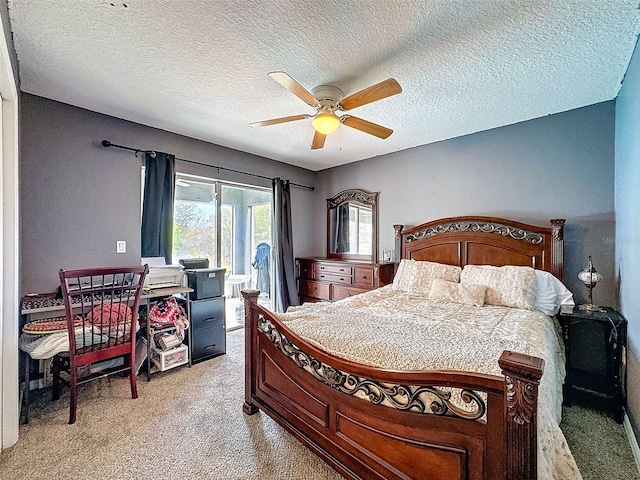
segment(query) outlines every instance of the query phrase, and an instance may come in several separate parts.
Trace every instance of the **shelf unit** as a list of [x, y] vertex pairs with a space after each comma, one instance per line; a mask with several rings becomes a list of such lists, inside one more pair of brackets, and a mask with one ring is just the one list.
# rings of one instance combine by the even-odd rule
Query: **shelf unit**
[[[140, 327], [142, 336], [139, 341], [143, 340], [146, 345], [145, 360], [139, 359], [136, 355], [136, 366], [139, 370], [142, 364], [146, 364], [147, 377], [147, 381], [150, 381], [152, 374], [167, 370], [170, 368], [163, 369], [155, 365], [153, 361], [153, 348], [165, 355], [177, 352], [180, 347], [164, 351], [153, 346], [155, 342], [153, 340], [154, 336], [159, 333], [173, 333], [176, 329], [175, 325], [157, 326], [150, 327], [146, 323]], [[146, 306], [147, 313], [153, 302], [168, 297], [179, 297], [185, 304], [186, 315], [190, 325], [190, 302], [187, 300], [188, 294], [194, 290], [188, 287], [170, 287], [161, 289], [153, 290], [153, 294], [142, 295], [140, 298], [147, 301], [143, 304], [141, 301], [141, 306]], [[186, 364], [191, 365], [191, 357], [187, 349], [188, 361], [177, 364], [174, 364], [171, 368]], [[137, 348], [137, 352], [141, 350]]]

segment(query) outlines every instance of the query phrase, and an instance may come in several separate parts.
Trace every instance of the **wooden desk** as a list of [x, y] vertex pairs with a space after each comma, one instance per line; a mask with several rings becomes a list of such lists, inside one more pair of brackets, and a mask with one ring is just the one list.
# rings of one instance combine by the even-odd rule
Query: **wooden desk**
[[[21, 332], [24, 325], [32, 321], [40, 319], [62, 317], [66, 315], [64, 301], [62, 298], [55, 298], [33, 297], [26, 296], [22, 298], [21, 307], [21, 311], [22, 321], [20, 327]], [[179, 286], [143, 291], [140, 297], [140, 306], [146, 305], [148, 310], [151, 300], [163, 297], [190, 293], [194, 290], [192, 288]], [[21, 350], [20, 353], [24, 363], [24, 379], [20, 393], [19, 404], [24, 411], [24, 415], [25, 423], [28, 423], [28, 412], [30, 384], [30, 355], [26, 352]], [[151, 347], [150, 342], [147, 340], [147, 370], [148, 380], [150, 379], [151, 359], [150, 351]], [[187, 300], [187, 318], [190, 319], [189, 303]]]

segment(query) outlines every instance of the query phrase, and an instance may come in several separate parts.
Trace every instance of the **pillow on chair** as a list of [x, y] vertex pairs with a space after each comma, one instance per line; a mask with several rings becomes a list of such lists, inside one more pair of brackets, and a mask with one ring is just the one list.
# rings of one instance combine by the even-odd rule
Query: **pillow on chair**
[[100, 306], [93, 308], [87, 315], [87, 322], [93, 325], [93, 327], [98, 329], [101, 333], [116, 336], [129, 333], [132, 320], [132, 312], [129, 306], [123, 303], [117, 302], [111, 304], [106, 303]]
[[93, 325], [106, 326], [131, 322], [132, 316], [131, 309], [124, 303], [117, 302], [112, 304], [104, 304], [95, 308], [87, 314], [87, 321]]

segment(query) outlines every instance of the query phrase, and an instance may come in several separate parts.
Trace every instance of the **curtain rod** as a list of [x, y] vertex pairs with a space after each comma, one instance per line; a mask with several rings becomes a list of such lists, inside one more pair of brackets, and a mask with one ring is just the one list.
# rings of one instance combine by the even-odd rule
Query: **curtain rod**
[[[224, 170], [236, 173], [269, 180], [273, 180], [273, 178], [256, 174], [241, 171], [225, 167], [216, 166], [208, 164], [176, 157], [176, 160], [188, 163], [214, 168], [220, 170]], [[119, 145], [115, 144], [103, 139], [101, 143], [103, 147], [114, 147], [127, 150], [134, 151], [136, 156], [139, 153], [148, 153], [154, 159], [156, 155], [156, 152], [152, 150], [145, 150]], [[311, 190], [315, 190], [315, 187], [290, 182], [291, 185]]]

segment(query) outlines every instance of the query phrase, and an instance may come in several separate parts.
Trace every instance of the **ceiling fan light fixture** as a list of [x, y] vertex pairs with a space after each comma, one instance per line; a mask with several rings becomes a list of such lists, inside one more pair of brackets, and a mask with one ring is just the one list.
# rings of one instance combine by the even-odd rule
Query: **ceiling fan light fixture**
[[339, 118], [334, 114], [330, 112], [321, 112], [316, 115], [313, 119], [311, 123], [315, 130], [320, 133], [327, 135], [334, 132], [339, 126], [341, 122]]

